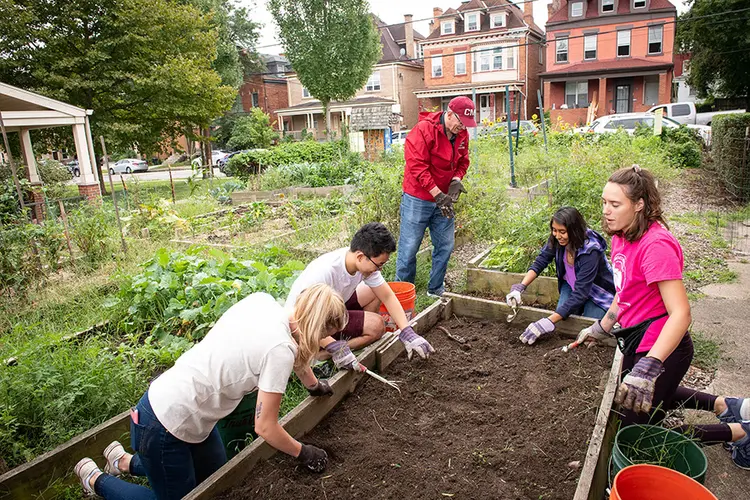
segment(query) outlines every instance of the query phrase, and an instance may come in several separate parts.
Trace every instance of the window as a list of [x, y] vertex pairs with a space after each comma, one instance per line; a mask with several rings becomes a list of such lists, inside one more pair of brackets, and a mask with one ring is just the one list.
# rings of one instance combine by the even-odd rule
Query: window
[[423, 54], [423, 48], [420, 43], [415, 43], [415, 55], [417, 59], [423, 59], [424, 55]]
[[577, 2], [573, 2], [571, 5], [571, 17], [581, 17], [583, 14], [583, 4], [582, 0]]
[[[480, 50], [480, 51], [473, 53], [473, 72], [485, 72], [493, 70], [500, 70], [504, 69], [503, 58], [503, 48], [499, 47]], [[508, 64], [514, 64], [512, 55], [508, 55]]]
[[494, 70], [499, 70], [503, 69], [503, 48], [494, 48], [493, 51], [493, 61], [492, 65]]
[[650, 26], [648, 29], [648, 54], [660, 54], [662, 51], [663, 26]]
[[432, 62], [432, 77], [443, 77], [442, 66], [442, 55], [433, 55], [431, 60]]
[[689, 71], [690, 60], [684, 60], [682, 63], [682, 70], [683, 74], [687, 74]]
[[659, 79], [658, 75], [653, 75], [644, 77], [644, 104], [651, 106], [658, 104]]
[[672, 106], [672, 117], [686, 116], [690, 116], [690, 106], [687, 104], [677, 104]]
[[604, 13], [610, 12], [614, 12], [614, 6], [615, 0], [601, 0], [601, 11]]
[[259, 96], [258, 92], [253, 92], [251, 96], [252, 100], [252, 107], [259, 107]]
[[591, 60], [596, 59], [597, 55], [597, 37], [596, 33], [591, 35], [585, 35], [584, 40], [584, 60]]
[[466, 52], [461, 52], [463, 53], [458, 53], [454, 55], [455, 75], [466, 75]]
[[560, 38], [556, 40], [556, 63], [564, 63], [568, 62], [568, 38]]
[[369, 92], [381, 90], [381, 86], [380, 75], [379, 71], [374, 71], [371, 75], [366, 83], [365, 90]]
[[303, 98], [307, 98], [311, 97], [311, 95], [306, 87], [303, 87], [302, 90], [302, 96]]
[[503, 13], [500, 13], [496, 14], [492, 14], [491, 17], [491, 28], [496, 28], [503, 27], [506, 25], [506, 21], [505, 14]]
[[642, 8], [646, 7], [647, 1], [648, 0], [633, 0], [633, 8], [635, 9]]
[[617, 32], [617, 57], [625, 57], [630, 56], [630, 50], [631, 30], [622, 30]]
[[539, 47], [539, 64], [544, 64], [544, 48], [541, 44]]
[[588, 81], [580, 81], [574, 82], [566, 82], [566, 100], [565, 102], [569, 108], [582, 108], [588, 106]]
[[511, 47], [506, 51], [507, 55], [506, 64], [506, 69], [515, 69], [515, 53], [516, 49], [513, 47]]
[[454, 34], [455, 30], [454, 29], [454, 22], [452, 21], [444, 21], [442, 22], [441, 23], [441, 35], [443, 35]]
[[467, 14], [466, 19], [466, 31], [479, 31], [479, 13], [470, 13], [472, 14]]

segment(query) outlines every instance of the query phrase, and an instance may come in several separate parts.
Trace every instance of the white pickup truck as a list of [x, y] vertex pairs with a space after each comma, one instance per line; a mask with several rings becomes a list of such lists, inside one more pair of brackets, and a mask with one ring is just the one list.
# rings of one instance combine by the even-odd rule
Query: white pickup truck
[[668, 117], [682, 124], [703, 125], [711, 125], [714, 116], [722, 114], [740, 113], [744, 113], [746, 110], [737, 110], [697, 113], [694, 103], [690, 102], [677, 102], [679, 103], [660, 104], [655, 106], [648, 110], [649, 113], [653, 113], [658, 109], [664, 109], [664, 116]]

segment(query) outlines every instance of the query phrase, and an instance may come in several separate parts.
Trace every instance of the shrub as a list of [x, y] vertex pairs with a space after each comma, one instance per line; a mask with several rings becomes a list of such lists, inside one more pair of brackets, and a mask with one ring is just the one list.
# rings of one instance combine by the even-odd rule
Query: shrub
[[232, 128], [231, 136], [227, 143], [227, 147], [232, 150], [259, 148], [268, 148], [279, 135], [272, 129], [270, 116], [264, 112], [259, 108], [253, 108], [249, 116], [244, 116], [236, 120]]
[[44, 190], [48, 198], [60, 198], [64, 196], [65, 192], [65, 187], [67, 183], [71, 179], [71, 175], [67, 168], [57, 161], [48, 159], [38, 161], [37, 165], [39, 176], [44, 184]]
[[361, 180], [363, 173], [359, 158], [351, 158], [355, 161], [335, 161], [328, 163], [301, 163], [273, 166], [268, 168], [262, 175], [260, 181], [261, 189], [271, 190], [291, 186], [302, 186], [317, 187], [350, 184], [356, 184]]
[[336, 141], [320, 143], [312, 141], [303, 141], [301, 142], [283, 143], [269, 150], [252, 151], [236, 155], [229, 160], [226, 168], [228, 174], [246, 180], [251, 175], [258, 174], [267, 167], [305, 163], [330, 163], [343, 160], [354, 161], [348, 149], [348, 143], [344, 141]]
[[84, 203], [76, 210], [70, 213], [70, 232], [71, 238], [82, 253], [86, 261], [92, 265], [111, 257], [112, 253], [116, 247], [111, 230], [115, 227], [111, 216], [101, 207], [88, 203]]
[[735, 113], [737, 114], [716, 115], [712, 123], [713, 147], [712, 155], [716, 169], [727, 190], [734, 196], [743, 202], [750, 200], [750, 167], [748, 163], [746, 151], [749, 139], [746, 138], [746, 130], [750, 125], [750, 113]]

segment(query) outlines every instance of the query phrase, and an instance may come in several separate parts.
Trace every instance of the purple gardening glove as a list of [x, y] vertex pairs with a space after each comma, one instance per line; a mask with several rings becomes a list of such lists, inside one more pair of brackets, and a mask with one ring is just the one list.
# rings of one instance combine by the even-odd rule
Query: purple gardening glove
[[531, 345], [535, 343], [540, 337], [550, 334], [555, 330], [555, 324], [548, 318], [544, 318], [542, 319], [530, 324], [520, 337], [521, 342]]
[[508, 306], [513, 307], [519, 307], [522, 303], [521, 294], [526, 290], [527, 286], [520, 283], [511, 286], [510, 293], [506, 295], [506, 302]]
[[334, 391], [330, 386], [327, 380], [318, 380], [315, 386], [311, 388], [306, 388], [311, 396], [328, 396], [332, 395]]
[[355, 370], [359, 368], [359, 363], [347, 344], [345, 340], [336, 340], [325, 347], [326, 351], [332, 355], [333, 362], [338, 369], [344, 369]]
[[626, 409], [635, 411], [637, 413], [643, 412], [648, 413], [651, 409], [656, 380], [664, 370], [662, 362], [656, 358], [647, 356], [640, 359], [635, 365], [628, 375], [626, 375], [617, 390], [615, 397], [616, 402]]
[[322, 449], [314, 446], [301, 443], [302, 448], [297, 458], [302, 465], [312, 472], [319, 473], [324, 471], [328, 462], [328, 457], [326, 452]]
[[411, 326], [407, 326], [401, 330], [399, 338], [403, 343], [407, 352], [408, 359], [411, 360], [415, 351], [422, 359], [428, 358], [430, 354], [435, 352], [434, 348], [429, 343], [429, 342], [419, 335], [415, 333]]

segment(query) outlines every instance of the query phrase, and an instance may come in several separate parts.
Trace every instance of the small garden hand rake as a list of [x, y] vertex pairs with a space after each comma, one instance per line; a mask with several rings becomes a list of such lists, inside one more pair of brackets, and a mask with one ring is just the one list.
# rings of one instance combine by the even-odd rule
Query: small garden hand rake
[[400, 394], [401, 392], [398, 384], [401, 381], [390, 381], [379, 375], [366, 368], [365, 366], [360, 364], [360, 371], [391, 387], [397, 390]]

